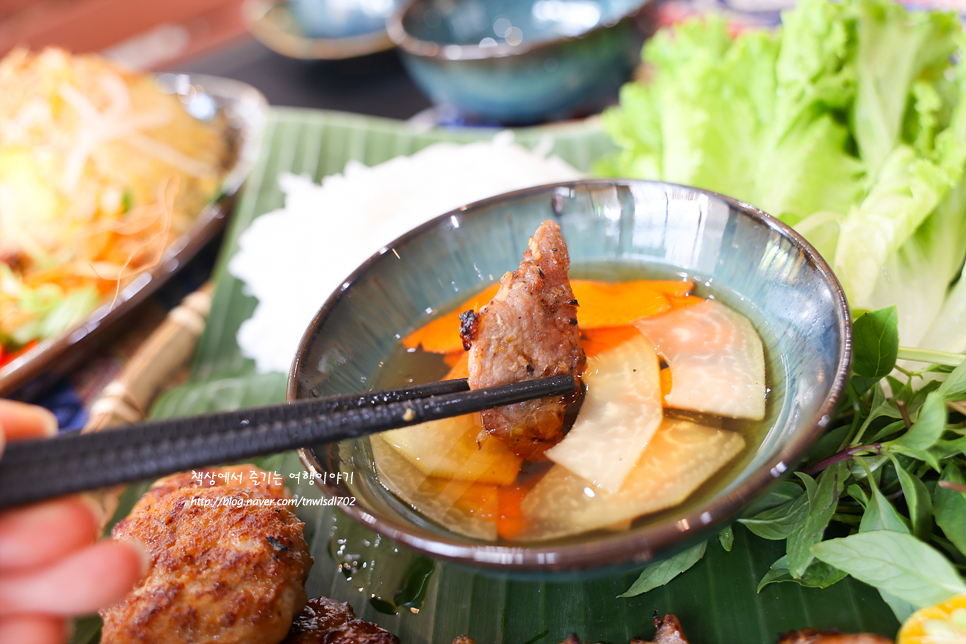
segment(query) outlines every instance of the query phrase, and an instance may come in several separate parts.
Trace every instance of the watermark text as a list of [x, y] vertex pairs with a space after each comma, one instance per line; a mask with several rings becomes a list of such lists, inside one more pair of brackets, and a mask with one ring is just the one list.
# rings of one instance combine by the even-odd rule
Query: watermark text
[[356, 499], [352, 497], [309, 498], [303, 497], [275, 499], [271, 498], [243, 498], [228, 496], [213, 498], [192, 498], [187, 500], [186, 505], [192, 507], [214, 508], [219, 507], [277, 507], [281, 506], [288, 507], [313, 506], [350, 506], [355, 505]]

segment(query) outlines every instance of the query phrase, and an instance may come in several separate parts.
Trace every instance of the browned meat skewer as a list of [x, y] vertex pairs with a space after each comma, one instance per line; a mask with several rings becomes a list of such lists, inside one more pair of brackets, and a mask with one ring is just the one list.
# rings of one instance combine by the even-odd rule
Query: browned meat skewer
[[385, 629], [357, 617], [349, 604], [322, 597], [309, 600], [303, 612], [295, 619], [288, 637], [280, 644], [400, 644], [399, 638]]
[[[587, 361], [579, 343], [580, 334], [577, 323], [577, 305], [568, 277], [570, 262], [566, 244], [561, 235], [559, 226], [547, 220], [534, 232], [519, 268], [503, 275], [497, 296], [478, 312], [468, 311], [462, 315], [461, 334], [465, 348], [469, 350], [469, 382], [471, 390], [561, 374], [569, 374], [579, 378]], [[553, 400], [541, 399], [484, 411], [482, 417], [485, 431], [503, 441], [519, 456], [537, 461], [545, 450], [562, 439], [565, 413], [576, 400], [575, 395]]]

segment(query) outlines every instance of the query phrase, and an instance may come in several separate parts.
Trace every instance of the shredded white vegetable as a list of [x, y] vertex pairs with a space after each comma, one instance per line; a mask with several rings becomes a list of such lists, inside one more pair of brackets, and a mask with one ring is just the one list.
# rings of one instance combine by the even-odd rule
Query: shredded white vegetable
[[35, 342], [64, 332], [100, 304], [110, 302], [125, 284], [155, 263], [170, 241], [185, 232], [219, 188], [230, 154], [221, 117], [204, 123], [190, 116], [176, 96], [159, 90], [153, 76], [128, 72], [95, 55], [75, 56], [53, 48], [34, 53], [18, 48], [0, 59], [0, 269], [17, 288], [0, 290], [0, 364]]

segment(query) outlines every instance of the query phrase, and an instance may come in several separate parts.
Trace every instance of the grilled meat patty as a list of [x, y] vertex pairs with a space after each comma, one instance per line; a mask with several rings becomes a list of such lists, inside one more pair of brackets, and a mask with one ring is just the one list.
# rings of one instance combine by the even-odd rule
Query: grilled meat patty
[[[293, 619], [306, 605], [304, 583], [312, 562], [303, 534], [304, 525], [289, 508], [276, 502], [288, 494], [272, 485], [251, 484], [278, 495], [274, 499], [256, 490], [229, 483], [205, 488], [184, 474], [166, 478], [140, 501], [132, 513], [114, 528], [114, 539], [134, 538], [145, 544], [153, 559], [148, 574], [122, 601], [100, 612], [104, 622], [101, 644], [155, 643], [174, 644], [277, 644], [287, 635]], [[179, 476], [188, 485], [177, 485]]]

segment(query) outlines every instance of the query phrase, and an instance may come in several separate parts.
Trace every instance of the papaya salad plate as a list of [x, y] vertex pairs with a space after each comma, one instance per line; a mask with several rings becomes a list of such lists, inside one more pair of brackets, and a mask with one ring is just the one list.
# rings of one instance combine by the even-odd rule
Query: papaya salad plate
[[248, 174], [256, 154], [267, 105], [263, 96], [249, 85], [222, 78], [180, 74], [149, 75], [125, 71], [96, 56], [72, 56], [58, 49], [35, 52], [16, 50], [0, 61], [0, 78], [6, 90], [0, 98], [0, 395], [10, 396], [42, 375], [56, 377], [97, 346], [97, 341], [187, 263], [223, 226], [233, 197]]

